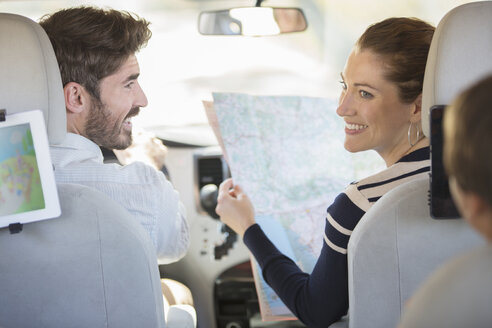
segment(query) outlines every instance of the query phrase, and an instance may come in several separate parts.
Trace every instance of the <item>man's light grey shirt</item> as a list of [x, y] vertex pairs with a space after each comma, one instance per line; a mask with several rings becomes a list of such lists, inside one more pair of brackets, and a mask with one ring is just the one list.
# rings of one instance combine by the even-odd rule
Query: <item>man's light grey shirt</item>
[[163, 173], [146, 164], [138, 162], [123, 166], [116, 164], [103, 164], [103, 156], [99, 147], [87, 138], [73, 133], [68, 133], [62, 144], [49, 146], [54, 167], [55, 178], [58, 183], [73, 183], [85, 185], [103, 192], [126, 208], [141, 224], [149, 234], [156, 248], [157, 254], [161, 263], [168, 263], [176, 261], [185, 255], [189, 245], [189, 227], [185, 215], [185, 208], [179, 200], [179, 195]]

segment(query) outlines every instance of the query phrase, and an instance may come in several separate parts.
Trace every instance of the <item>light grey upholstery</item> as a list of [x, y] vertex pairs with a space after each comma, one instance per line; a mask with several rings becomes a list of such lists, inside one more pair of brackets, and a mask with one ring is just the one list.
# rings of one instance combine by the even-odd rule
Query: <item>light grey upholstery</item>
[[401, 322], [401, 328], [418, 328], [422, 327], [443, 328], [460, 328], [464, 327], [483, 328], [490, 328], [492, 323], [492, 244], [478, 248], [447, 263], [431, 276], [418, 290], [416, 294], [412, 297], [411, 302], [403, 314]]
[[491, 1], [480, 1], [463, 5], [455, 8], [442, 18], [437, 27], [431, 46], [424, 76], [424, 89], [422, 103], [422, 125], [425, 135], [430, 136], [429, 109], [434, 105], [448, 105], [454, 97], [468, 86], [484, 77], [492, 72], [492, 61], [490, 57], [492, 50], [492, 6]]
[[146, 232], [123, 208], [103, 194], [80, 185], [60, 184], [58, 188], [62, 213], [60, 218], [40, 221], [26, 224], [21, 233], [11, 235], [7, 229], [0, 229], [0, 327], [136, 327], [164, 327], [163, 306], [159, 274], [156, 263], [156, 254]]
[[[449, 261], [421, 285], [403, 314], [401, 328], [420, 327], [450, 328], [465, 327], [485, 328], [492, 326], [492, 250], [491, 245], [476, 249]], [[492, 62], [489, 57], [492, 52], [492, 1], [483, 1], [463, 5], [451, 10], [439, 23], [433, 42], [425, 74], [423, 103], [426, 109], [435, 104], [449, 104], [456, 95], [479, 80], [492, 73]]]
[[50, 42], [44, 30], [35, 22], [19, 15], [0, 13], [0, 63], [1, 67], [0, 82], [0, 108], [7, 109], [7, 115], [28, 110], [38, 109], [42, 110], [46, 122], [49, 141], [55, 144], [62, 141], [66, 133], [66, 121], [65, 106], [62, 88], [62, 83], [57, 62]]
[[349, 277], [349, 327], [395, 327], [399, 319], [406, 302], [428, 275], [444, 262], [457, 254], [484, 242], [462, 219], [437, 220], [430, 217], [427, 202], [429, 182], [427, 179], [419, 179], [397, 187], [380, 199], [362, 219], [354, 230], [349, 242], [348, 255]]
[[[407, 183], [396, 188], [380, 199], [363, 217], [352, 233], [348, 247], [349, 295], [349, 328], [374, 327], [383, 328], [396, 326], [407, 301], [417, 288], [433, 271], [450, 258], [483, 243], [482, 239], [462, 219], [444, 220], [437, 220], [430, 217], [428, 199], [430, 182], [427, 178]], [[438, 25], [432, 42], [425, 73], [423, 95], [422, 122], [424, 133], [429, 137], [429, 108], [434, 105], [446, 105], [464, 88], [492, 71], [492, 62], [489, 57], [492, 52], [492, 2], [478, 2], [464, 5], [449, 12]]]
[[[0, 327], [165, 327], [163, 301], [156, 254], [149, 236], [124, 208], [97, 191], [78, 185], [58, 185], [62, 215], [58, 218], [25, 224], [22, 232], [10, 235], [7, 229], [0, 230]], [[66, 117], [62, 85], [59, 70], [51, 44], [43, 29], [36, 23], [27, 18], [11, 14], [0, 14], [0, 108], [5, 108], [8, 114], [35, 109], [43, 109], [50, 142], [55, 143], [62, 141], [66, 133]]]

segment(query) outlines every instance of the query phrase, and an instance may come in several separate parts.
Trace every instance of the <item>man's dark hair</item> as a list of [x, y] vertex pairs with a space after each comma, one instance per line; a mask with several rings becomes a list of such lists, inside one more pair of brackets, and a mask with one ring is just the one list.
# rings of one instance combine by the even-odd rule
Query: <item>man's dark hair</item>
[[149, 22], [129, 12], [85, 6], [63, 9], [52, 14], [43, 16], [40, 21], [40, 25], [44, 28], [51, 41], [59, 64], [63, 85], [72, 82], [80, 83], [95, 99], [100, 100], [99, 84], [100, 80], [114, 73], [129, 57], [137, 52], [146, 45], [151, 36], [149, 28]]

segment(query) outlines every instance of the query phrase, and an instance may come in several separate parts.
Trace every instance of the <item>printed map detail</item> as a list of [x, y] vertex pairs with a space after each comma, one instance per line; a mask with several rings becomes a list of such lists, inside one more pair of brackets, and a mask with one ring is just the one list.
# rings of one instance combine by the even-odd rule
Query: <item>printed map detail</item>
[[[220, 130], [214, 127], [225, 148], [234, 183], [241, 185], [254, 204], [257, 222], [273, 242], [283, 253], [291, 258], [306, 272], [311, 272], [321, 250], [327, 208], [349, 182], [367, 175], [381, 168], [381, 163], [376, 154], [366, 154], [362, 157], [355, 157], [344, 149], [344, 121], [336, 115], [337, 101], [319, 98], [288, 96], [253, 96], [241, 94], [217, 93], [213, 95], [215, 113], [211, 112], [209, 104], [207, 112], [211, 126], [215, 114]], [[262, 278], [259, 267], [253, 258], [253, 272], [260, 303], [260, 308], [263, 320], [296, 319]], [[359, 165], [363, 159], [365, 165]]]
[[31, 132], [29, 123], [19, 125], [0, 128], [0, 216], [13, 214], [45, 208], [45, 204], [33, 143]]

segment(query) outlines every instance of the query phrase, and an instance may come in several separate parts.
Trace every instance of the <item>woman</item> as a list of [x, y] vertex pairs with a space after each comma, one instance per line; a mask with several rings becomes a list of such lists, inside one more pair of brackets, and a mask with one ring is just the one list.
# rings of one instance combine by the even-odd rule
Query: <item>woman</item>
[[348, 306], [347, 245], [352, 231], [366, 211], [383, 195], [394, 187], [415, 178], [427, 176], [429, 169], [429, 140], [422, 134], [420, 125], [422, 88], [426, 60], [434, 29], [431, 25], [415, 18], [391, 18], [370, 26], [358, 40], [348, 59], [341, 77], [342, 91], [336, 113], [346, 121], [344, 146], [350, 153], [374, 149], [384, 159], [387, 168], [379, 173], [349, 185], [328, 208], [327, 212], [324, 241], [321, 253], [311, 274], [303, 273], [294, 262], [279, 252], [254, 221], [254, 209], [249, 199], [239, 186], [234, 186], [231, 179], [224, 181], [219, 188], [218, 204], [216, 210], [222, 221], [243, 237], [244, 242], [260, 264], [264, 278], [294, 314], [309, 327], [326, 327], [346, 314]]

